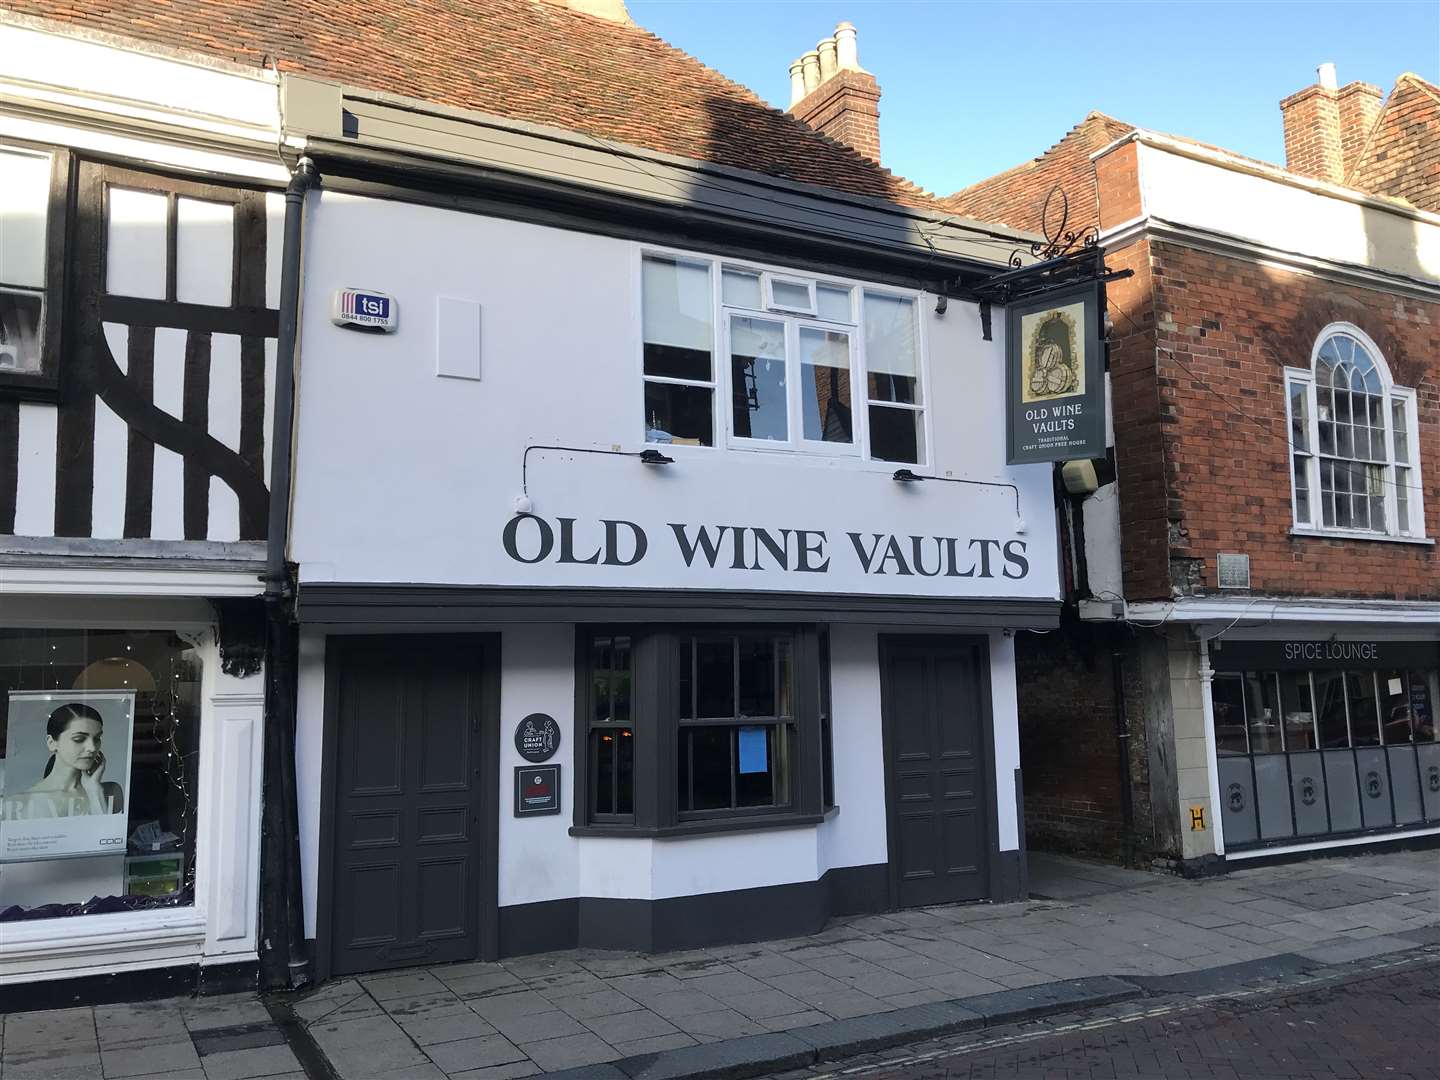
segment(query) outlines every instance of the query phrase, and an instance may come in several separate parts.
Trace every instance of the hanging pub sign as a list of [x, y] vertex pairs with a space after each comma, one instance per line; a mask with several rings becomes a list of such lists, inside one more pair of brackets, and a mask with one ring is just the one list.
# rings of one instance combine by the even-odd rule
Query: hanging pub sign
[[1008, 308], [1007, 357], [1007, 462], [1011, 464], [1104, 458], [1106, 424], [1100, 325], [1099, 284], [1091, 283], [1079, 288], [1050, 292], [1041, 297], [1012, 303]]

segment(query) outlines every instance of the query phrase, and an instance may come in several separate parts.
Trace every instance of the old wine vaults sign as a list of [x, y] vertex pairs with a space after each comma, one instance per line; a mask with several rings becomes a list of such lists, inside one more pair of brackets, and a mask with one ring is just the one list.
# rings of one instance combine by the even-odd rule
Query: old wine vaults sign
[[1007, 462], [1011, 464], [1102, 458], [1106, 455], [1103, 361], [1099, 331], [1099, 285], [1093, 283], [1082, 287], [1046, 293], [1043, 297], [1012, 303], [1008, 308], [1007, 359]]

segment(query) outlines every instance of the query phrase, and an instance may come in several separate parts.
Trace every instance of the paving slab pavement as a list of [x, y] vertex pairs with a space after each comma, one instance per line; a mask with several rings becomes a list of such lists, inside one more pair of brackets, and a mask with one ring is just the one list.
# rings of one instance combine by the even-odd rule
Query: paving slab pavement
[[219, 1080], [306, 1076], [300, 1061], [312, 1060], [311, 1078], [348, 1080], [496, 1080], [545, 1073], [599, 1080], [756, 1074], [818, 1059], [1027, 1014], [1141, 994], [1188, 977], [1197, 988], [1226, 980], [1354, 961], [1440, 944], [1440, 853], [1430, 851], [1358, 856], [1246, 869], [1198, 882], [1040, 854], [1031, 855], [1034, 900], [1004, 905], [958, 905], [835, 920], [816, 936], [658, 955], [584, 950], [339, 979], [283, 1002], [293, 1017], [299, 1057], [253, 995], [8, 1015], [0, 1026], [0, 1080], [120, 1079]]

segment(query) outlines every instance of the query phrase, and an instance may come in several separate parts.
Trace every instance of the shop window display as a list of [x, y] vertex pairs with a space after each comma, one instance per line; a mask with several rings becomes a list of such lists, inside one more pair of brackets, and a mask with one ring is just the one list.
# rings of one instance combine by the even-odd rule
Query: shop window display
[[0, 921], [136, 910], [193, 904], [195, 812], [199, 738], [201, 660], [195, 647], [172, 633], [155, 631], [0, 630]]

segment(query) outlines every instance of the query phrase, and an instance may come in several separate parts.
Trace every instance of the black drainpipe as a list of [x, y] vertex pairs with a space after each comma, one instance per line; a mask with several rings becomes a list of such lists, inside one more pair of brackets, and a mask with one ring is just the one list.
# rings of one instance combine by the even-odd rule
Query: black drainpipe
[[267, 663], [260, 905], [260, 978], [264, 989], [287, 989], [305, 985], [310, 979], [303, 919], [295, 758], [298, 634], [293, 611], [294, 596], [287, 560], [296, 356], [299, 311], [302, 239], [306, 193], [319, 184], [319, 174], [310, 158], [300, 158], [286, 191], [271, 462], [265, 602], [267, 617]]
[[1122, 818], [1122, 856], [1127, 867], [1132, 864], [1134, 857], [1134, 815], [1131, 779], [1129, 722], [1125, 702], [1124, 673], [1125, 658], [1123, 652], [1116, 650], [1112, 655], [1112, 668], [1115, 704], [1115, 724]]

